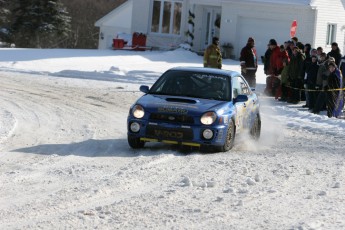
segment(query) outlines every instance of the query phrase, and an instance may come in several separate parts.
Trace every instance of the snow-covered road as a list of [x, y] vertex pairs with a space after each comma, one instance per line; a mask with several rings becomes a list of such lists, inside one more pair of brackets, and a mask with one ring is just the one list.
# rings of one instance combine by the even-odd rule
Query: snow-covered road
[[141, 94], [138, 90], [138, 85], [115, 82], [64, 78], [40, 75], [0, 72], [1, 83], [0, 94], [0, 223], [1, 229], [345, 229], [345, 185], [344, 122], [335, 119], [309, 114], [298, 107], [276, 102], [271, 98], [261, 97], [261, 105], [263, 129], [259, 144], [237, 139], [233, 150], [225, 153], [205, 154], [196, 151], [186, 154], [173, 147], [160, 144], [148, 144], [144, 150], [133, 150], [128, 147], [126, 136], [126, 119], [129, 107]]

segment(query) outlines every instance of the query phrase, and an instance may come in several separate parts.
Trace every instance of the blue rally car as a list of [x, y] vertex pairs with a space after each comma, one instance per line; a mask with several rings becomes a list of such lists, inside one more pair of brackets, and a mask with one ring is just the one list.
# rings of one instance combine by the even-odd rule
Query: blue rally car
[[151, 87], [141, 85], [139, 90], [146, 94], [140, 98], [131, 106], [127, 120], [128, 134], [128, 143], [133, 148], [143, 148], [146, 142], [164, 142], [164, 143], [198, 147], [215, 147], [216, 151], [228, 151], [233, 147], [236, 134], [247, 131], [254, 140], [258, 140], [260, 136], [261, 126], [261, 121], [259, 109], [259, 101], [257, 96], [238, 72], [225, 70], [197, 67], [178, 67], [167, 70]]

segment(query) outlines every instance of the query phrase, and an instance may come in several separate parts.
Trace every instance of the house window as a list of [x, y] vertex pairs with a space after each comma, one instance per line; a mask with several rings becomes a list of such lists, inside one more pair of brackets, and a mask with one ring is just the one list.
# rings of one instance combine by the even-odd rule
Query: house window
[[336, 41], [336, 24], [328, 24], [327, 27], [327, 32], [326, 45], [331, 45], [332, 43]]
[[182, 5], [182, 1], [176, 0], [154, 0], [153, 2], [152, 19], [151, 28], [151, 32], [158, 33], [167, 34], [171, 34], [180, 35], [181, 31], [181, 25]]

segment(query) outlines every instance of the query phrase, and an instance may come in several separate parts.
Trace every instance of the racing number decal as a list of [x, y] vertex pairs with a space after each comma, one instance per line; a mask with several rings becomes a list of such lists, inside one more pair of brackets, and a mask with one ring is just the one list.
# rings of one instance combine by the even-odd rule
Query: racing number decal
[[237, 130], [240, 131], [243, 127], [243, 123], [245, 111], [246, 110], [244, 106], [242, 105], [238, 105], [240, 106], [236, 106], [237, 110], [236, 117], [236, 122]]

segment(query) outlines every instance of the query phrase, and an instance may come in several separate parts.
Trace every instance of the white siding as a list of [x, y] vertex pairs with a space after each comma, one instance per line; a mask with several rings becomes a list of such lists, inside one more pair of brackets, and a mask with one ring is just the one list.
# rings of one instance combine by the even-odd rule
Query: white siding
[[[315, 11], [306, 6], [302, 7], [292, 6], [288, 6], [280, 7], [272, 5], [248, 3], [228, 4], [223, 3], [222, 9], [221, 42], [229, 42], [233, 44], [235, 58], [239, 57], [240, 50], [246, 43], [247, 39], [250, 34], [256, 39], [256, 47], [260, 53], [257, 54], [261, 57], [263, 50], [266, 50], [269, 39], [275, 38], [279, 44], [290, 39], [290, 28], [293, 20], [297, 20], [298, 26], [296, 35], [301, 41], [305, 43], [313, 41], [314, 35], [314, 17]], [[248, 20], [252, 20], [253, 24], [252, 26], [247, 24]], [[247, 9], [255, 7], [255, 11]], [[242, 38], [245, 34], [247, 38]], [[238, 28], [245, 26], [247, 28]]]
[[344, 56], [345, 51], [344, 47], [345, 21], [345, 0], [332, 0], [331, 2], [328, 0], [316, 0], [315, 3], [317, 7], [318, 14], [317, 19], [317, 23], [315, 41], [315, 47], [319, 46], [323, 47], [326, 53], [330, 51], [331, 47], [326, 45], [326, 41], [327, 25], [328, 23], [332, 23], [337, 24], [336, 41]]
[[145, 33], [145, 34], [149, 32], [149, 28], [150, 18], [151, 13], [150, 8], [152, 7], [151, 2], [150, 0], [134, 0], [135, 3], [133, 7], [133, 12], [131, 13], [133, 18], [132, 23], [132, 32], [140, 32]]

